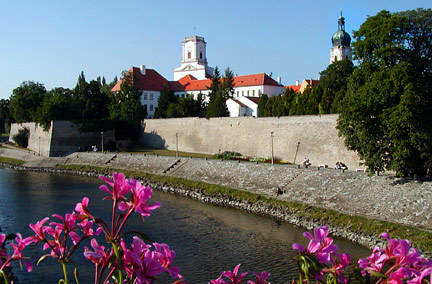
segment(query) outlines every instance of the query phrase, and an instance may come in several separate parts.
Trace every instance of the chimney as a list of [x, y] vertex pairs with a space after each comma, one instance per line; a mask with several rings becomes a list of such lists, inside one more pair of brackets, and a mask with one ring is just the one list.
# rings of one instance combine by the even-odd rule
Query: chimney
[[296, 86], [299, 86], [299, 80], [296, 80]]
[[281, 77], [279, 76], [278, 75], [277, 80], [278, 84], [281, 85]]
[[140, 65], [140, 71], [142, 75], [146, 75], [146, 69], [145, 65]]
[[311, 78], [310, 81], [310, 85], [314, 84], [313, 83], [313, 78]]

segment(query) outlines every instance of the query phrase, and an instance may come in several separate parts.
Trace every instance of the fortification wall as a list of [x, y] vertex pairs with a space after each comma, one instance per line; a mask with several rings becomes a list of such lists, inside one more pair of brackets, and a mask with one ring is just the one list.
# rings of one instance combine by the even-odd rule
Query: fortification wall
[[[100, 150], [102, 138], [100, 132], [96, 132], [80, 133], [78, 124], [68, 121], [51, 121], [51, 127], [45, 132], [42, 127], [36, 123], [32, 122], [24, 123], [20, 124], [14, 123], [11, 126], [9, 141], [13, 142], [13, 136], [18, 133], [19, 129], [24, 128], [28, 128], [30, 133], [28, 143], [28, 148], [41, 156], [50, 157], [61, 156], [67, 153], [77, 151], [80, 146], [82, 150], [87, 146], [96, 145]], [[114, 139], [114, 131], [104, 132], [104, 142]]]
[[180, 151], [205, 153], [210, 154], [226, 151], [235, 151], [246, 155], [262, 157], [271, 157], [272, 143], [271, 132], [273, 132], [273, 149], [275, 158], [299, 164], [305, 157], [309, 158], [313, 166], [320, 164], [326, 164], [332, 168], [337, 161], [343, 161], [350, 169], [359, 168], [360, 159], [355, 152], [347, 150], [342, 139], [338, 135], [336, 127], [337, 115], [324, 115], [320, 116], [294, 116], [277, 118], [273, 117], [259, 118], [247, 117], [225, 118], [213, 118], [209, 119], [201, 118], [151, 119], [144, 121], [144, 131], [141, 137], [142, 143], [147, 146], [175, 150], [177, 146], [176, 133], [178, 133], [178, 147]]
[[29, 133], [28, 146], [27, 148], [33, 151], [39, 155], [48, 157], [50, 152], [51, 145], [52, 127], [47, 131], [43, 131], [45, 130], [39, 124], [32, 122], [24, 123], [19, 124], [17, 123], [12, 123], [10, 130], [9, 141], [14, 143], [13, 136], [17, 134], [19, 130], [25, 128], [29, 129]]

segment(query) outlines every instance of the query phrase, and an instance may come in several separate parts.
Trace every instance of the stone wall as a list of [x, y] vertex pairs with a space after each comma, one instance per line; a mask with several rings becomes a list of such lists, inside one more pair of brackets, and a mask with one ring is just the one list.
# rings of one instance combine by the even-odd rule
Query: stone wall
[[[49, 157], [61, 156], [67, 153], [77, 151], [80, 146], [82, 150], [87, 146], [96, 145], [100, 150], [102, 138], [100, 132], [96, 132], [80, 133], [78, 124], [68, 121], [52, 121], [50, 128], [45, 132], [42, 127], [36, 123], [32, 122], [19, 124], [15, 123], [12, 124], [9, 139], [9, 141], [13, 142], [13, 136], [18, 133], [19, 129], [28, 127], [30, 134], [27, 148], [42, 156]], [[104, 144], [109, 140], [114, 140], [114, 131], [108, 131], [104, 133]]]
[[274, 157], [286, 161], [299, 164], [305, 157], [309, 158], [312, 165], [326, 164], [332, 168], [337, 161], [342, 161], [351, 169], [359, 168], [360, 159], [355, 152], [348, 151], [344, 145], [343, 139], [339, 137], [336, 127], [337, 115], [324, 115], [320, 116], [294, 116], [277, 118], [273, 117], [259, 118], [248, 117], [228, 118], [210, 118], [149, 119], [144, 121], [144, 132], [141, 137], [142, 143], [147, 146], [175, 150], [177, 146], [176, 139], [176, 133], [178, 133], [178, 147], [180, 151], [205, 153], [210, 154], [226, 151], [235, 151], [247, 155], [261, 157], [271, 157], [272, 142], [271, 133], [273, 131], [273, 145]]

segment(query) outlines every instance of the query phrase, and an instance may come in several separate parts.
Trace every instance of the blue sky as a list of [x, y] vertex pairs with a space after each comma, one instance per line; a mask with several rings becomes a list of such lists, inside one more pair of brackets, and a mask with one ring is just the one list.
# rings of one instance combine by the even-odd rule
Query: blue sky
[[349, 1], [333, 0], [287, 1], [225, 1], [191, 0], [187, 1], [141, 0], [109, 1], [80, 0], [70, 1], [9, 1], [0, 0], [0, 28], [2, 39], [0, 46], [0, 98], [8, 98], [14, 89], [24, 81], [33, 80], [44, 84], [48, 90], [55, 87], [74, 88], [80, 71], [84, 71], [87, 81], [103, 75], [109, 82], [122, 71], [141, 64], [156, 70], [168, 80], [173, 80], [173, 69], [179, 66], [181, 55], [181, 43], [184, 37], [192, 35], [196, 26], [196, 35], [203, 36], [207, 43], [207, 58], [210, 66], [224, 70], [228, 66], [238, 75], [265, 73], [282, 77], [282, 83], [288, 85], [305, 78], [318, 78], [320, 72], [328, 66], [332, 35], [337, 29], [337, 20], [341, 7], [346, 21], [346, 31], [351, 34], [369, 17], [384, 9], [394, 12], [418, 8], [432, 8], [432, 1], [411, 0], [407, 1], [398, 0], [390, 1], [379, 0]]

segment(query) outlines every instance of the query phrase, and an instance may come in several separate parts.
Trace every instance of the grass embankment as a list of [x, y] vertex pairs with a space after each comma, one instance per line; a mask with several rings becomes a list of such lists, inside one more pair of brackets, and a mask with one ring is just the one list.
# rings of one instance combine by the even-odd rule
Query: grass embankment
[[17, 165], [21, 165], [25, 163], [25, 161], [12, 158], [5, 157], [1, 157], [0, 155], [0, 163], [12, 164]]
[[[140, 147], [136, 147], [130, 152], [126, 152], [124, 153], [143, 154], [151, 154], [163, 156], [171, 156], [175, 157], [176, 155], [176, 151], [174, 150], [162, 149], [152, 148]], [[211, 158], [214, 156], [212, 155], [200, 153], [196, 153], [188, 152], [178, 151], [178, 156], [181, 157], [203, 158]]]
[[106, 175], [110, 175], [113, 171], [122, 172], [127, 176], [159, 183], [165, 183], [174, 186], [185, 186], [189, 188], [198, 189], [214, 196], [229, 196], [238, 199], [258, 203], [263, 203], [283, 210], [290, 214], [294, 214], [303, 218], [345, 229], [361, 234], [378, 237], [382, 232], [388, 232], [392, 238], [397, 238], [408, 239], [417, 248], [425, 252], [432, 252], [432, 232], [425, 231], [414, 227], [366, 218], [361, 216], [354, 216], [331, 210], [308, 205], [298, 202], [288, 201], [284, 201], [261, 195], [249, 192], [212, 184], [196, 181], [187, 180], [182, 178], [167, 176], [163, 176], [136, 171], [83, 165], [60, 165], [56, 168], [90, 172], [95, 172]]

